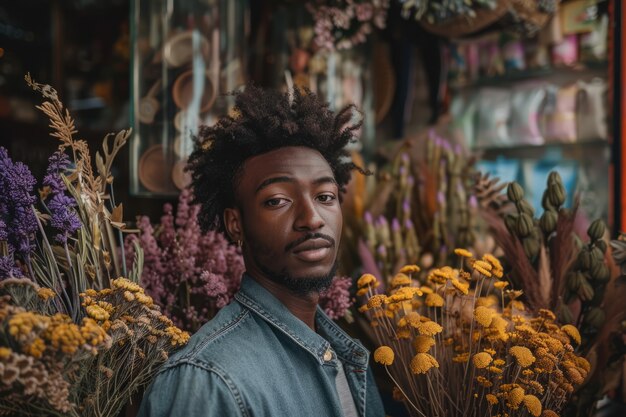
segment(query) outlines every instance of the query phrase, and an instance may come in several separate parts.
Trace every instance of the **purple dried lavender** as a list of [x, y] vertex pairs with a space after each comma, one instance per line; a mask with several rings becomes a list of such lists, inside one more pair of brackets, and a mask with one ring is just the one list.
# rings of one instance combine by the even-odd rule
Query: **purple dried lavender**
[[73, 235], [82, 225], [75, 208], [77, 205], [75, 200], [65, 194], [66, 187], [61, 176], [67, 171], [71, 163], [67, 155], [64, 152], [58, 151], [51, 155], [48, 161], [49, 163], [44, 179], [43, 184], [50, 187], [52, 197], [47, 201], [47, 206], [51, 214], [50, 225], [58, 231], [54, 238], [58, 243], [65, 244], [67, 241], [67, 237]]
[[0, 242], [9, 240], [8, 239], [8, 233], [6, 225], [6, 224], [0, 217]]
[[7, 256], [0, 256], [0, 280], [7, 278], [16, 278], [23, 277], [23, 274], [21, 270], [15, 263], [12, 255]]
[[13, 162], [9, 157], [6, 148], [0, 147], [0, 187], [3, 191], [0, 195], [0, 218], [4, 223], [6, 232], [6, 240], [9, 244], [9, 248], [14, 250], [20, 255], [29, 258], [31, 251], [34, 247], [34, 235], [38, 228], [36, 216], [31, 208], [37, 199], [32, 194], [36, 181], [27, 166], [20, 162]]

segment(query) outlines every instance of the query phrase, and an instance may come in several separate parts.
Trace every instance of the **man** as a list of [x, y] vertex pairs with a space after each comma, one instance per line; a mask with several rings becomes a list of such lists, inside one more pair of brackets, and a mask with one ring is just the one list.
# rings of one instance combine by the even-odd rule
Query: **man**
[[195, 199], [201, 206], [199, 217], [202, 229], [223, 231], [242, 248], [246, 269], [239, 292], [233, 301], [191, 338], [189, 345], [169, 358], [144, 397], [139, 416], [265, 416], [269, 417], [324, 416], [383, 416], [382, 404], [368, 365], [369, 353], [328, 318], [318, 306], [319, 292], [330, 285], [336, 270], [337, 255], [343, 221], [339, 201], [353, 169], [362, 170], [347, 160], [345, 145], [354, 140], [354, 132], [360, 125], [349, 125], [353, 110], [350, 106], [335, 116], [321, 100], [311, 93], [296, 91], [289, 95], [248, 86], [245, 92], [237, 94], [234, 116], [221, 119], [216, 125], [202, 129], [197, 147], [189, 160]]

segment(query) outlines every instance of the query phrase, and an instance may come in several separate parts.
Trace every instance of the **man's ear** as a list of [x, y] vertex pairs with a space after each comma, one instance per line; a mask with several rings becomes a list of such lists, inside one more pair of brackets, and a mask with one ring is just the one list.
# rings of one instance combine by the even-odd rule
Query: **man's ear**
[[223, 219], [226, 231], [232, 242], [243, 241], [243, 232], [241, 214], [240, 210], [235, 207], [233, 208], [225, 208], [223, 215]]

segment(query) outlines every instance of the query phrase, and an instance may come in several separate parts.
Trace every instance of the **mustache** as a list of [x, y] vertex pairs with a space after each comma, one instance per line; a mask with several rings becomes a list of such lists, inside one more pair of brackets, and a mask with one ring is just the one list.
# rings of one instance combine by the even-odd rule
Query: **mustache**
[[315, 239], [323, 239], [327, 241], [334, 247], [335, 245], [335, 240], [330, 236], [325, 234], [319, 233], [308, 233], [300, 238], [287, 244], [285, 248], [285, 252], [288, 252], [300, 244], [308, 240]]

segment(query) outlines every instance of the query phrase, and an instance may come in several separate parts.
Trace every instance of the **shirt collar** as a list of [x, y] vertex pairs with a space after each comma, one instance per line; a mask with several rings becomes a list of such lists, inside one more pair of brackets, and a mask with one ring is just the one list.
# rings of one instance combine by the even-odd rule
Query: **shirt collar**
[[364, 347], [352, 339], [319, 308], [316, 315], [316, 325], [324, 337], [315, 332], [302, 321], [290, 312], [287, 307], [256, 281], [248, 275], [244, 274], [239, 292], [235, 295], [235, 299], [280, 331], [292, 339], [296, 343], [310, 353], [323, 365], [324, 361], [324, 355], [331, 345], [341, 359], [363, 367], [367, 366], [368, 354]]

